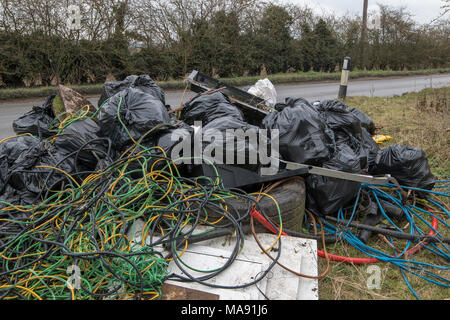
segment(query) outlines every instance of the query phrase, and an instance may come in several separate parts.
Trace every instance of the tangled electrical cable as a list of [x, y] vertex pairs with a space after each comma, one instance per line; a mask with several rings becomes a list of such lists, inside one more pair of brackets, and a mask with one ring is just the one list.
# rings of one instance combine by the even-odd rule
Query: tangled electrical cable
[[[223, 187], [220, 178], [215, 180], [205, 177], [190, 179], [181, 176], [177, 167], [159, 146], [147, 147], [143, 142], [145, 137], [166, 124], [161, 124], [150, 130], [117, 158], [111, 157], [111, 142], [105, 152], [94, 148], [97, 139], [87, 141], [75, 152], [68, 154], [54, 165], [37, 165], [28, 170], [20, 170], [21, 174], [37, 175], [41, 188], [33, 204], [23, 205], [0, 201], [0, 299], [153, 299], [161, 295], [161, 284], [168, 279], [195, 281], [217, 287], [206, 282], [231, 265], [242, 248], [244, 234], [241, 222], [249, 215], [252, 205], [258, 207], [254, 199], [241, 190], [228, 190]], [[189, 242], [231, 233], [236, 236], [236, 244], [232, 254], [223, 266], [199, 278], [174, 274], [168, 274], [167, 265], [172, 260], [183, 270], [181, 258]], [[57, 134], [40, 147], [49, 149], [69, 124], [88, 117], [89, 108], [66, 117], [55, 130]], [[76, 166], [81, 151], [93, 152], [102, 158], [99, 164], [100, 170], [87, 171]], [[230, 198], [238, 198], [248, 202], [248, 211], [243, 214], [225, 201]], [[69, 173], [60, 165], [70, 158], [75, 158], [75, 170]], [[256, 278], [240, 287], [250, 286], [262, 280], [276, 262]], [[140, 219], [145, 222], [140, 238], [135, 237], [136, 222]], [[198, 225], [208, 226], [208, 230], [199, 233], [195, 230]], [[209, 218], [208, 212], [215, 212], [221, 216], [217, 219]]]
[[[407, 272], [436, 285], [446, 288], [450, 287], [450, 280], [430, 270], [448, 271], [450, 258], [448, 246], [450, 239], [445, 237], [437, 228], [439, 223], [448, 230], [449, 226], [445, 220], [450, 217], [450, 208], [439, 197], [449, 198], [449, 191], [440, 192], [408, 187], [400, 188], [396, 185], [374, 185], [362, 184], [354, 204], [347, 208], [341, 208], [336, 218], [329, 216], [320, 216], [315, 218], [312, 213], [307, 210], [310, 224], [314, 230], [314, 236], [289, 230], [284, 230], [285, 235], [306, 237], [324, 241], [324, 251], [318, 250], [318, 256], [327, 259], [327, 271], [329, 267], [329, 260], [354, 264], [370, 264], [382, 262], [390, 263], [398, 267], [406, 284], [414, 296], [419, 300], [420, 297], [411, 285], [406, 275]], [[362, 258], [341, 256], [328, 253], [325, 246], [325, 237], [328, 243], [343, 240], [367, 256]], [[367, 230], [377, 233], [387, 244], [392, 253], [384, 252], [380, 249], [372, 247], [358, 237], [356, 231]], [[381, 227], [360, 223], [355, 221], [359, 216], [363, 216], [373, 200], [380, 215], [380, 221], [384, 220], [389, 223]], [[443, 261], [443, 265], [415, 260], [414, 255], [422, 248], [427, 250]], [[448, 180], [437, 181], [436, 189], [450, 188]], [[394, 215], [385, 208], [393, 209], [401, 210], [401, 214]], [[394, 243], [394, 239], [407, 241], [400, 250], [400, 243]], [[265, 217], [271, 225], [270, 230], [278, 230], [275, 224]], [[320, 228], [322, 235], [317, 237], [317, 228]], [[405, 227], [399, 227], [398, 223], [406, 222]], [[364, 205], [363, 197], [370, 203]], [[405, 197], [404, 190], [409, 190]], [[405, 228], [409, 228], [409, 232], [405, 232]], [[423, 229], [429, 229], [428, 233]], [[417, 198], [418, 193], [421, 197]], [[431, 218], [431, 222], [427, 221]]]
[[[448, 206], [439, 200], [437, 196], [450, 197], [447, 193], [408, 187], [401, 187], [405, 190], [410, 191], [411, 199], [405, 199], [395, 185], [363, 185], [361, 189], [369, 193], [376, 203], [383, 219], [390, 223], [384, 228], [392, 228], [396, 233], [384, 232], [390, 239], [385, 239], [393, 253], [385, 252], [370, 246], [363, 242], [351, 231], [349, 227], [356, 213], [356, 204], [350, 214], [350, 218], [346, 221], [344, 211], [340, 210], [336, 221], [338, 225], [333, 225], [323, 219], [326, 231], [330, 234], [337, 234], [361, 252], [369, 256], [371, 258], [347, 258], [347, 262], [360, 263], [368, 263], [387, 262], [391, 263], [399, 268], [408, 287], [416, 298], [420, 298], [408, 281], [405, 272], [408, 272], [427, 281], [446, 288], [450, 287], [450, 280], [431, 271], [432, 270], [449, 270], [450, 253], [447, 244], [450, 243], [450, 239], [443, 237], [442, 233], [437, 230], [438, 222], [445, 228], [450, 228], [444, 220], [450, 216]], [[398, 226], [399, 222], [395, 221], [389, 215], [383, 206], [382, 201], [387, 201], [401, 209], [406, 224], [403, 228]], [[435, 255], [436, 259], [442, 259], [444, 265], [429, 263], [414, 259], [413, 254], [417, 253], [422, 247]], [[409, 234], [409, 237], [399, 237], [407, 240], [402, 248], [398, 248], [393, 239], [397, 234]], [[425, 195], [425, 199], [418, 199], [413, 196], [418, 192]], [[409, 227], [409, 233], [402, 231]], [[438, 181], [438, 183], [448, 183], [448, 181]], [[432, 218], [431, 223], [425, 218]]]
[[[53, 165], [37, 165], [27, 170], [21, 168], [19, 174], [37, 175], [41, 187], [32, 204], [20, 204], [0, 200], [0, 299], [155, 299], [161, 295], [161, 285], [167, 280], [198, 282], [214, 288], [242, 288], [257, 284], [277, 265], [298, 276], [316, 279], [324, 278], [329, 271], [330, 261], [343, 261], [356, 264], [387, 262], [399, 267], [406, 282], [415, 296], [419, 297], [407, 280], [406, 271], [442, 287], [448, 287], [450, 281], [428, 269], [448, 270], [449, 253], [447, 245], [450, 241], [437, 230], [438, 223], [448, 229], [449, 208], [440, 198], [449, 198], [448, 181], [439, 181], [434, 191], [404, 187], [400, 191], [396, 185], [362, 185], [353, 205], [339, 210], [337, 218], [314, 215], [308, 211], [306, 222], [313, 232], [296, 232], [283, 227], [282, 214], [276, 200], [269, 194], [275, 187], [291, 179], [303, 179], [295, 177], [277, 182], [250, 195], [242, 190], [224, 188], [218, 174], [215, 180], [207, 177], [187, 178], [181, 175], [177, 166], [160, 147], [145, 145], [144, 139], [167, 124], [158, 125], [137, 140], [132, 137], [124, 123], [119, 121], [134, 143], [118, 156], [113, 156], [112, 143], [108, 138], [98, 138], [83, 142], [76, 151], [67, 154]], [[209, 281], [232, 264], [244, 246], [244, 234], [249, 230], [243, 221], [250, 220], [250, 230], [261, 249], [272, 261], [266, 269], [246, 283], [236, 286], [219, 285]], [[282, 234], [320, 240], [323, 248], [317, 254], [327, 260], [327, 269], [317, 276], [300, 274], [279, 263]], [[189, 244], [232, 234], [236, 244], [226, 262], [220, 267], [213, 270], [202, 270], [202, 276], [194, 276], [190, 271], [195, 269], [182, 260]], [[77, 121], [96, 117], [86, 107], [73, 115], [69, 115], [54, 128], [56, 135], [41, 144], [41, 148], [50, 148], [69, 125]], [[326, 243], [334, 242], [344, 240], [370, 258], [341, 257], [328, 253]], [[368, 230], [385, 236], [392, 253], [383, 252], [361, 241], [353, 231]], [[389, 224], [381, 227], [356, 222], [373, 203]], [[277, 235], [275, 242], [268, 249], [262, 246], [255, 231], [255, 220]], [[273, 200], [278, 210], [279, 223], [273, 222], [259, 205], [259, 201], [263, 196]], [[416, 261], [413, 256], [422, 247], [446, 262], [447, 266]], [[83, 152], [93, 153], [98, 162], [97, 168], [89, 170], [78, 164], [78, 159]], [[399, 208], [410, 232], [397, 225], [404, 220], [394, 221], [386, 208], [387, 204]], [[233, 207], [227, 199], [237, 198], [248, 204], [245, 212]], [[183, 274], [168, 273], [168, 264], [173, 261]], [[69, 159], [73, 160], [74, 170], [68, 173], [63, 164]], [[407, 240], [401, 249], [394, 239]], [[100, 141], [108, 146], [103, 149], [95, 148]], [[207, 227], [206, 231], [197, 232], [196, 228], [201, 225]], [[143, 228], [138, 228], [139, 221], [143, 221]], [[275, 256], [270, 255], [272, 249], [277, 252]]]

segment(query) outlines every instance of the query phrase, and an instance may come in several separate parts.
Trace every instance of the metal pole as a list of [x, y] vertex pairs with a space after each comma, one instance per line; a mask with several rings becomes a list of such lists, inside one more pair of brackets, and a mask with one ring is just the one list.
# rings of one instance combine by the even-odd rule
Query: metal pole
[[350, 71], [351, 58], [349, 57], [345, 57], [344, 60], [342, 71], [341, 80], [338, 97], [341, 99], [345, 100], [347, 93], [348, 80]]

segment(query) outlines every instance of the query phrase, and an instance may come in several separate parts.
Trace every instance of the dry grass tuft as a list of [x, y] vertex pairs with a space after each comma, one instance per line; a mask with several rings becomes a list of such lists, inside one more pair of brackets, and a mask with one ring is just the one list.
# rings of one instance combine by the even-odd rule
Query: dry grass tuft
[[410, 93], [399, 97], [389, 98], [350, 97], [345, 101], [349, 106], [358, 108], [367, 113], [373, 120], [377, 126], [379, 133], [392, 136], [394, 138], [384, 145], [394, 144], [409, 145], [423, 149], [427, 156], [430, 165], [437, 176], [442, 179], [450, 179], [450, 86], [438, 89], [426, 89], [417, 93]]

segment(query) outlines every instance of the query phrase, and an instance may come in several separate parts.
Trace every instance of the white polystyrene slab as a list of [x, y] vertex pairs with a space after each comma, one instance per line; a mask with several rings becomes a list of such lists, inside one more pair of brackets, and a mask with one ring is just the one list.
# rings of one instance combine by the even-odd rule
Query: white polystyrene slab
[[[166, 281], [170, 284], [203, 291], [218, 294], [222, 300], [258, 300], [267, 298], [271, 300], [318, 300], [318, 280], [298, 276], [284, 269], [276, 264], [263, 280], [252, 286], [246, 288], [232, 289], [222, 289], [214, 288], [195, 282]], [[228, 286], [235, 286], [247, 283], [259, 275], [271, 264], [272, 260], [263, 253], [252, 235], [246, 235], [243, 248], [232, 265], [208, 282]], [[281, 242], [281, 252], [279, 262], [288, 268], [299, 273], [313, 276], [317, 276], [318, 270], [317, 241], [313, 240], [295, 237], [281, 236], [280, 241], [274, 247], [277, 251]], [[236, 243], [236, 237], [228, 236], [205, 241], [189, 245], [186, 251], [182, 254], [181, 258], [185, 264], [194, 268], [204, 270], [212, 270], [223, 265], [231, 254]], [[277, 239], [276, 235], [264, 233], [259, 233], [258, 239], [264, 248], [269, 248]], [[140, 242], [140, 237], [143, 223], [138, 222], [133, 229], [135, 239]], [[172, 260], [169, 265], [169, 271], [184, 275]], [[195, 277], [207, 274], [188, 269], [186, 270]], [[270, 254], [276, 258], [277, 252], [271, 249]], [[198, 227], [198, 232], [205, 231], [205, 227]], [[133, 233], [128, 235], [133, 238]], [[146, 238], [146, 243], [150, 242]]]

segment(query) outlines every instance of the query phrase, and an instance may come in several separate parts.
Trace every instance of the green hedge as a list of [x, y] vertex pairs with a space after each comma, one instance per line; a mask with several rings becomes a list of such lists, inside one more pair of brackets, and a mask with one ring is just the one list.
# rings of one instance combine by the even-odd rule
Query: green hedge
[[[341, 76], [340, 72], [329, 73], [309, 72], [304, 73], [288, 73], [268, 75], [267, 77], [274, 84], [306, 82], [317, 81], [326, 81], [339, 80]], [[356, 70], [351, 72], [350, 79], [357, 79], [371, 77], [387, 77], [404, 76], [425, 75], [450, 73], [450, 68], [443, 68], [439, 69], [418, 70], [402, 71], [392, 71], [374, 70], [370, 71]], [[57, 86], [50, 87], [18, 88], [8, 88], [0, 89], [0, 101], [31, 98], [44, 97], [48, 96], [57, 92]], [[234, 86], [244, 86], [253, 84], [258, 80], [265, 77], [257, 76], [251, 76], [249, 77], [243, 77], [227, 78], [219, 79], [223, 82]], [[68, 86], [84, 95], [99, 95], [104, 84], [87, 84], [83, 85]], [[186, 88], [186, 82], [183, 80], [171, 80], [173, 81], [156, 82], [165, 90], [177, 90]]]

